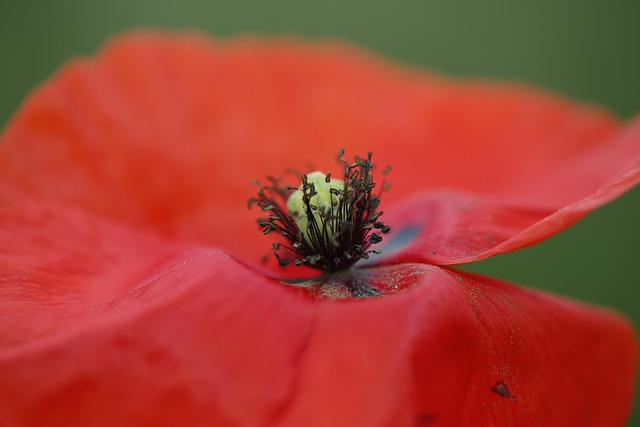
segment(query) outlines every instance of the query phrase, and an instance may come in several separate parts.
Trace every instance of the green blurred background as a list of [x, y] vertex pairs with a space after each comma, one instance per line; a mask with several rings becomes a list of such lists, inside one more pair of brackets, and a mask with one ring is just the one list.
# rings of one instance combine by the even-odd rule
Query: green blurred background
[[[310, 2], [289, 0], [185, 1], [179, 3], [163, 0], [94, 2], [85, 0], [27, 1], [5, 2], [0, 7], [0, 126], [4, 124], [30, 90], [49, 76], [63, 62], [72, 56], [94, 52], [107, 37], [120, 31], [136, 27], [199, 28], [220, 36], [242, 33], [297, 34], [302, 36], [343, 38], [403, 62], [432, 68], [452, 75], [485, 77], [532, 82], [579, 99], [605, 105], [627, 119], [640, 110], [640, 1], [558, 0], [539, 0], [534, 2], [429, 0], [388, 2], [371, 0]], [[615, 308], [627, 314], [640, 327], [640, 187], [593, 213], [565, 232], [533, 247], [471, 265], [471, 269], [524, 284]], [[640, 414], [635, 414], [630, 424], [640, 426]]]

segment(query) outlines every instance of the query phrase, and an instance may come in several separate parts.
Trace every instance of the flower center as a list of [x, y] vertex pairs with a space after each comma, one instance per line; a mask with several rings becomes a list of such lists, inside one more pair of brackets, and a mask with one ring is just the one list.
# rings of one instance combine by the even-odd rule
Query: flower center
[[269, 178], [270, 185], [262, 186], [258, 192], [258, 196], [249, 200], [250, 208], [254, 202], [269, 216], [257, 220], [265, 235], [275, 232], [278, 239], [273, 245], [275, 256], [282, 267], [290, 264], [305, 265], [327, 271], [335, 271], [347, 269], [360, 259], [368, 259], [371, 253], [380, 253], [369, 248], [383, 240], [382, 234], [387, 233], [392, 229], [379, 219], [384, 212], [378, 210], [381, 192], [386, 188], [386, 182], [377, 195], [372, 193], [376, 186], [372, 173], [374, 165], [371, 161], [372, 152], [365, 158], [356, 156], [353, 162], [347, 162], [343, 157], [344, 151], [340, 150], [338, 157], [343, 167], [343, 179], [332, 179], [331, 175], [316, 171], [301, 176], [301, 185], [297, 187], [282, 186], [281, 179]]

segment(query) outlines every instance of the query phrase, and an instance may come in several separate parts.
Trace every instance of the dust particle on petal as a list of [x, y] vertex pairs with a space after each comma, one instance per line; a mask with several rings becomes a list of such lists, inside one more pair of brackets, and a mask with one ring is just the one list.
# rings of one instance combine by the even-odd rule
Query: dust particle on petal
[[503, 381], [500, 381], [494, 385], [491, 390], [493, 392], [505, 398], [509, 398], [512, 396], [511, 395], [507, 387]]
[[415, 426], [417, 427], [429, 425], [430, 424], [436, 420], [436, 416], [432, 414], [422, 413], [424, 414], [419, 414], [416, 418]]

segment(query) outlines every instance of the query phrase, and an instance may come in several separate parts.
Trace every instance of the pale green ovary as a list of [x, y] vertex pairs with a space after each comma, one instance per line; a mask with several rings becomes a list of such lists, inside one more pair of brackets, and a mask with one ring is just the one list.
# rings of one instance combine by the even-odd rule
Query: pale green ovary
[[[338, 206], [339, 200], [338, 196], [330, 192], [331, 188], [341, 191], [344, 189], [344, 181], [336, 179], [330, 179], [329, 183], [326, 182], [326, 174], [317, 171], [306, 174], [308, 185], [313, 183], [317, 194], [310, 199], [310, 205], [314, 205], [318, 208], [312, 212], [317, 224], [321, 227], [322, 221], [320, 212], [330, 213], [333, 205], [333, 210]], [[312, 243], [309, 238], [309, 229], [308, 231], [309, 220], [307, 216], [306, 207], [303, 201], [303, 191], [302, 186], [291, 194], [287, 201], [287, 207], [290, 214], [298, 227], [304, 234], [304, 236], [308, 243]], [[327, 229], [329, 240], [335, 231], [330, 225]]]

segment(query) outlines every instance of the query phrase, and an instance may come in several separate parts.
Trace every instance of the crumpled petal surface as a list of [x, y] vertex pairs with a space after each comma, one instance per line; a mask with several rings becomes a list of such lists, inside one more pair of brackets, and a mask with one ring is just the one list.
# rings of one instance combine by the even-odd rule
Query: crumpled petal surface
[[[373, 151], [378, 164], [396, 166], [390, 178], [394, 188], [382, 200], [388, 223], [399, 228], [420, 226], [419, 235], [395, 256], [443, 265], [467, 262], [535, 243], [565, 228], [587, 212], [622, 193], [640, 180], [640, 122], [623, 125], [606, 112], [522, 86], [484, 82], [463, 82], [395, 66], [356, 50], [336, 43], [306, 44], [289, 40], [264, 41], [247, 38], [221, 44], [193, 34], [174, 36], [145, 33], [119, 38], [107, 45], [95, 59], [73, 61], [30, 97], [4, 133], [0, 153], [0, 200], [26, 196], [79, 205], [107, 216], [162, 233], [220, 247], [256, 262], [269, 248], [253, 223], [256, 212], [246, 210], [245, 202], [256, 190], [249, 181], [278, 173], [291, 166], [306, 170], [308, 161], [321, 170], [336, 169], [335, 154], [341, 146], [351, 155]], [[447, 196], [434, 198], [432, 190], [445, 188], [463, 198], [472, 193], [473, 212], [461, 210], [459, 201]], [[420, 215], [436, 209], [449, 217], [434, 229]]]
[[0, 317], [0, 425], [100, 425], [385, 426], [449, 426], [508, 425], [595, 426], [622, 425], [630, 407], [637, 348], [633, 329], [616, 314], [483, 277], [422, 264], [407, 264], [381, 268], [403, 275], [410, 270], [413, 278], [404, 291], [381, 298], [358, 300], [314, 300], [302, 291], [253, 273], [219, 250], [208, 247], [189, 247], [81, 210], [52, 205], [26, 204], [0, 210]]

